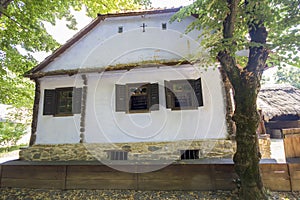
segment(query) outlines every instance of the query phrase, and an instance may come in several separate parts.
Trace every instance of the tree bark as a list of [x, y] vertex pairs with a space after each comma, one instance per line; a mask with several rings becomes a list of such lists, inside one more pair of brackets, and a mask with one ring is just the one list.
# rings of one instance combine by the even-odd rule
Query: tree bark
[[35, 95], [33, 107], [33, 117], [31, 127], [31, 135], [29, 145], [30, 146], [34, 145], [36, 141], [36, 133], [38, 118], [38, 114], [40, 98], [40, 83], [38, 79], [34, 79], [35, 85]]
[[253, 199], [267, 199], [264, 190], [263, 185], [260, 174], [259, 162], [261, 157], [258, 146], [258, 137], [256, 133], [257, 128], [259, 120], [259, 116], [257, 112], [256, 101], [257, 97], [256, 86], [254, 82], [250, 81], [252, 78], [255, 79], [250, 73], [244, 72], [241, 76], [242, 84], [236, 87], [235, 88], [235, 102], [236, 108], [233, 119], [236, 124], [237, 130], [236, 134], [237, 150], [234, 156], [235, 169], [238, 175], [239, 175], [241, 187], [240, 192], [240, 198], [249, 200]]
[[[250, 200], [267, 199], [267, 197], [261, 178], [259, 164], [261, 156], [259, 151], [258, 138], [256, 132], [259, 121], [259, 116], [256, 103], [257, 97], [260, 87], [260, 82], [263, 69], [267, 60], [268, 54], [263, 44], [266, 44], [267, 32], [262, 21], [256, 22], [252, 20], [249, 24], [249, 34], [252, 42], [260, 44], [257, 46], [250, 46], [249, 51], [250, 49], [247, 66], [243, 68], [237, 65], [236, 58], [232, 54], [230, 47], [226, 48], [222, 51], [220, 51], [217, 57], [223, 69], [226, 73], [233, 87], [234, 91], [235, 109], [233, 119], [236, 124], [236, 134], [237, 150], [234, 156], [235, 169], [240, 179], [240, 186], [239, 195], [240, 199]], [[234, 28], [239, 0], [227, 0], [228, 6], [230, 11], [223, 23], [223, 39], [232, 39], [234, 34]], [[231, 45], [235, 45], [233, 40]]]

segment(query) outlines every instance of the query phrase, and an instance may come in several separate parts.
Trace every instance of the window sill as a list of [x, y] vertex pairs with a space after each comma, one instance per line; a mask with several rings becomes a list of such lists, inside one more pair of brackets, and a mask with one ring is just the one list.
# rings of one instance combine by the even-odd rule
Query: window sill
[[129, 110], [131, 111], [127, 111], [126, 114], [132, 114], [145, 113], [150, 113], [150, 110]]
[[185, 110], [198, 110], [198, 107], [182, 107], [176, 108], [178, 107], [174, 108], [171, 108], [172, 111], [176, 111]]
[[69, 114], [56, 114], [52, 116], [54, 117], [66, 117], [73, 116], [75, 115], [71, 113]]

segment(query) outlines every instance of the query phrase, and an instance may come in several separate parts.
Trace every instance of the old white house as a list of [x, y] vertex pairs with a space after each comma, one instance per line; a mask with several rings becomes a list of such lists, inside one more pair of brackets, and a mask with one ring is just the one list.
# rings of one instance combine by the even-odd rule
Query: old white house
[[[36, 160], [92, 160], [96, 158], [102, 160], [161, 159], [195, 159], [203, 157], [231, 157], [233, 150], [231, 141], [227, 139], [225, 93], [220, 72], [215, 66], [202, 68], [201, 58], [205, 58], [206, 54], [205, 50], [201, 49], [198, 38], [200, 32], [196, 31], [185, 33], [186, 28], [196, 18], [191, 16], [180, 22], [170, 23], [170, 19], [178, 9], [166, 9], [116, 14], [100, 15], [86, 27], [26, 75], [36, 82], [36, 91], [31, 146], [21, 152], [21, 159]], [[196, 55], [200, 60], [195, 61]], [[93, 147], [86, 151], [86, 147]]]

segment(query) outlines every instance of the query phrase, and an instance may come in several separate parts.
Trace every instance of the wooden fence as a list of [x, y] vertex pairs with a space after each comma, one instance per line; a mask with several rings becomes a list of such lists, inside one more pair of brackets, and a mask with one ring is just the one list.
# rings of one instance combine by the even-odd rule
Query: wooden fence
[[[99, 164], [86, 165], [82, 164], [70, 165], [66, 164], [52, 165], [43, 164], [37, 165], [17, 163], [19, 164], [5, 164], [0, 167], [0, 187], [7, 187], [35, 188], [54, 189], [123, 189], [146, 190], [231, 190], [236, 187], [233, 181], [237, 176], [234, 171], [233, 164], [172, 164], [166, 167], [156, 171], [145, 173], [129, 173], [118, 171], [105, 165]], [[278, 191], [300, 191], [300, 163], [282, 164], [260, 164], [264, 184], [267, 189]], [[144, 165], [136, 166], [136, 168], [151, 167], [151, 165]], [[132, 167], [134, 166], [124, 164], [123, 167]]]

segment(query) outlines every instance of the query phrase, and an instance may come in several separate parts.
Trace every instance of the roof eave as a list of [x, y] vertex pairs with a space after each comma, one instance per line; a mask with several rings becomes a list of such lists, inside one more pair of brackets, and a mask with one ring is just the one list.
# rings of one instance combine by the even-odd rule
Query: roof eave
[[93, 21], [80, 31], [76, 34], [69, 40], [63, 45], [61, 46], [57, 49], [49, 56], [39, 64], [37, 66], [25, 73], [24, 77], [30, 77], [30, 74], [33, 74], [43, 69], [44, 68], [56, 58], [61, 54], [64, 52], [75, 43], [83, 37], [91, 30], [101, 21], [104, 19], [102, 17], [98, 17], [93, 20]]

